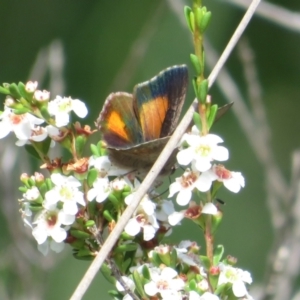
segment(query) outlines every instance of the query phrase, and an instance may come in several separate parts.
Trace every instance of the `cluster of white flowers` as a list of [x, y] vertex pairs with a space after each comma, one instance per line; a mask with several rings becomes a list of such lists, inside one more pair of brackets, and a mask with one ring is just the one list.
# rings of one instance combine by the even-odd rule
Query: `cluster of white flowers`
[[[108, 156], [96, 152], [92, 157], [82, 158], [84, 167], [82, 173], [66, 176], [56, 172], [64, 171], [64, 163], [52, 169], [52, 174], [48, 182], [44, 181], [44, 189], [40, 184], [43, 180], [37, 174], [29, 180], [26, 176], [23, 197], [20, 201], [22, 206], [21, 211], [25, 225], [31, 227], [32, 233], [38, 244], [38, 249], [45, 255], [51, 250], [58, 252], [62, 251], [65, 242], [71, 243], [78, 237], [72, 231], [77, 230], [86, 235], [82, 239], [83, 243], [89, 243], [96, 238], [85, 227], [79, 228], [77, 224], [95, 220], [86, 218], [86, 207], [96, 207], [97, 213], [103, 208], [114, 206], [111, 215], [102, 223], [110, 229], [127, 206], [131, 204], [141, 183], [126, 169], [121, 169], [113, 165]], [[169, 187], [169, 199], [175, 195], [177, 204], [181, 206], [189, 205], [189, 208], [176, 212], [172, 201], [163, 199], [153, 192], [145, 195], [124, 229], [127, 240], [120, 240], [123, 247], [129, 241], [136, 244], [142, 240], [146, 242], [153, 240], [153, 245], [160, 242], [160, 231], [163, 237], [171, 233], [172, 227], [178, 224], [186, 216], [199, 217], [203, 214], [218, 216], [220, 211], [209, 196], [207, 201], [196, 204], [192, 199], [195, 191], [208, 195], [222, 184], [230, 191], [236, 193], [246, 184], [241, 172], [232, 172], [216, 162], [225, 162], [229, 157], [229, 152], [225, 147], [218, 145], [224, 141], [219, 136], [212, 134], [202, 136], [195, 125], [190, 132], [184, 135], [180, 143], [177, 159], [178, 164], [187, 168]], [[134, 248], [136, 261], [132, 259], [131, 275], [121, 277], [127, 288], [134, 292], [136, 288], [133, 272], [138, 272], [143, 279], [143, 289], [146, 296], [162, 299], [222, 300], [221, 294], [215, 295], [211, 291], [221, 290], [223, 286], [232, 287], [232, 293], [237, 297], [252, 299], [247, 291], [246, 284], [251, 284], [252, 280], [249, 273], [220, 261], [211, 266], [216, 272], [218, 279], [216, 286], [212, 288], [209, 278], [210, 267], [204, 268], [200, 255], [199, 248], [194, 242], [184, 241], [177, 246], [161, 245], [150, 251], [138, 245]], [[45, 108], [51, 119], [50, 125], [42, 127], [44, 121], [41, 114], [21, 113], [14, 110], [15, 100], [7, 97], [5, 109], [0, 116], [0, 139], [6, 136], [13, 131], [18, 139], [16, 145], [21, 146], [31, 142], [42, 142], [49, 136], [53, 142], [58, 140], [70, 122], [70, 114], [73, 110], [81, 119], [87, 115], [87, 107], [80, 100], [57, 96], [54, 100], [50, 100], [50, 92], [37, 90], [37, 82], [28, 82], [25, 87], [27, 92], [32, 94], [33, 103], [38, 103]], [[191, 288], [185, 273], [180, 273], [183, 265], [197, 271], [197, 283], [195, 288]], [[154, 261], [158, 257], [169, 256], [177, 257], [171, 265], [168, 260]], [[141, 259], [147, 253], [150, 262], [141, 265]], [[124, 292], [124, 286], [117, 281], [116, 286], [119, 292]], [[131, 296], [126, 293], [123, 299], [130, 300]], [[110, 216], [113, 221], [106, 223]], [[100, 203], [93, 206], [92, 201]]]
[[[151, 264], [146, 264], [130, 268], [130, 272], [132, 273], [136, 270], [142, 277], [144, 268], [148, 269], [149, 279], [142, 279], [144, 292], [151, 297], [161, 296], [159, 299], [175, 299], [180, 300], [184, 299], [197, 300], [218, 300], [223, 299], [218, 296], [210, 292], [210, 286], [207, 280], [208, 276], [199, 259], [199, 256], [188, 251], [189, 247], [197, 247], [196, 243], [189, 241], [183, 241], [175, 248], [178, 256], [177, 255], [178, 260], [188, 265], [198, 268], [199, 272], [199, 276], [203, 278], [195, 287], [197, 291], [193, 290], [189, 291], [188, 284], [180, 274], [172, 268], [162, 265], [159, 268]], [[217, 284], [217, 289], [223, 285], [228, 284], [232, 285], [233, 294], [238, 298], [249, 299], [249, 300], [253, 299], [249, 294], [246, 288], [246, 284], [252, 284], [252, 279], [250, 273], [241, 269], [226, 265], [220, 263], [216, 268], [219, 274], [219, 278]], [[171, 247], [166, 245], [162, 245], [157, 247], [148, 254], [152, 256], [153, 251], [165, 255], [171, 252]], [[133, 293], [136, 288], [131, 276], [127, 277], [123, 275], [122, 279], [128, 286]], [[124, 288], [117, 280], [116, 285], [118, 291], [124, 292]], [[130, 295], [126, 294], [123, 299], [130, 300], [132, 299]], [[201, 291], [201, 295], [200, 297], [199, 291]]]
[[72, 99], [69, 97], [62, 97], [58, 96], [53, 100], [49, 100], [50, 93], [47, 91], [43, 91], [37, 90], [37, 82], [28, 81], [25, 88], [28, 93], [33, 93], [33, 98], [37, 101], [47, 103], [47, 109], [50, 116], [54, 118], [56, 127], [50, 125], [43, 127], [39, 126], [44, 123], [44, 120], [35, 116], [30, 113], [18, 114], [14, 114], [14, 109], [10, 108], [14, 106], [15, 102], [13, 99], [8, 97], [5, 102], [4, 110], [0, 116], [0, 139], [6, 137], [10, 132], [14, 132], [19, 141], [15, 142], [17, 146], [22, 146], [28, 143], [29, 141], [40, 142], [44, 140], [49, 136], [58, 135], [59, 133], [59, 128], [69, 124], [70, 116], [70, 112], [74, 111], [77, 116], [84, 118], [88, 112], [84, 102], [77, 99]]
[[[237, 193], [245, 184], [244, 178], [240, 172], [233, 172], [228, 170], [222, 165], [214, 164], [214, 161], [226, 161], [230, 155], [228, 151], [225, 147], [217, 145], [223, 141], [219, 136], [212, 134], [201, 136], [199, 131], [196, 126], [193, 126], [191, 133], [185, 133], [181, 141], [181, 148], [177, 155], [177, 160], [180, 165], [185, 166], [191, 163], [191, 169], [186, 169], [182, 176], [175, 179], [175, 181], [170, 186], [170, 190], [169, 197], [173, 197], [177, 192], [176, 202], [182, 206], [186, 205], [191, 201], [193, 189], [196, 189], [201, 192], [206, 192], [210, 190], [214, 181], [222, 182], [226, 188], [232, 192]], [[184, 211], [178, 213], [176, 212], [168, 217], [171, 225], [175, 225], [182, 219]], [[217, 214], [217, 208], [211, 203], [206, 203], [202, 209], [202, 213], [213, 214]]]

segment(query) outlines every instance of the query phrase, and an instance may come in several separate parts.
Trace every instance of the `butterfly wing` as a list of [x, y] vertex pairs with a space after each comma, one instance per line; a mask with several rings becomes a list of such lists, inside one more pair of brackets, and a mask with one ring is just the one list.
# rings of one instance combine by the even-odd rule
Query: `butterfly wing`
[[188, 71], [185, 65], [173, 66], [161, 72], [149, 81], [136, 85], [134, 89], [133, 98], [134, 98], [133, 105], [140, 124], [143, 138], [145, 142], [171, 135], [177, 124], [185, 97], [187, 87], [188, 75]]
[[132, 95], [127, 93], [121, 92], [117, 92], [109, 95], [105, 102], [102, 110], [96, 122], [99, 129], [105, 142], [106, 142], [108, 147], [117, 148], [128, 148], [143, 142], [142, 132], [134, 111], [133, 106], [133, 99]]

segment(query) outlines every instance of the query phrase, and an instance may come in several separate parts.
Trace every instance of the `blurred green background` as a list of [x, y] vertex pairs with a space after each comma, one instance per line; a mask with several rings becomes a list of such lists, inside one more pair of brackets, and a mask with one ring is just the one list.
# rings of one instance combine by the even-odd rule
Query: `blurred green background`
[[[163, 69], [174, 64], [188, 64], [192, 78], [193, 71], [189, 63], [189, 55], [193, 50], [190, 33], [181, 21], [176, 9], [183, 10], [183, 5], [190, 5], [192, 1], [126, 0], [119, 1], [47, 0], [0, 0], [0, 82], [12, 82], [38, 80], [41, 88], [51, 89], [53, 97], [57, 93], [86, 101], [90, 112], [88, 122], [92, 126], [107, 95], [113, 91], [132, 91], [134, 84], [149, 79]], [[24, 229], [18, 213], [17, 199], [22, 197], [16, 190], [21, 172], [33, 173], [31, 163], [37, 168], [37, 163], [28, 158], [24, 150], [13, 147], [14, 138], [1, 140], [1, 198], [0, 279], [0, 299], [68, 299], [90, 263], [73, 259], [69, 247], [60, 255], [52, 254], [46, 258], [36, 251], [36, 244], [28, 229]], [[266, 119], [270, 132], [270, 143], [276, 163], [288, 183], [291, 172], [291, 153], [299, 147], [300, 75], [300, 31], [294, 31], [256, 15], [245, 32], [243, 41], [253, 53], [253, 62], [257, 72], [256, 79], [261, 89], [261, 99], [266, 111]], [[267, 203], [265, 170], [232, 111], [214, 127], [214, 131], [223, 137], [231, 155], [228, 167], [242, 172], [246, 179], [246, 187], [237, 196], [223, 191], [221, 197], [225, 202], [223, 223], [216, 237], [216, 243], [225, 245], [226, 253], [238, 257], [239, 267], [251, 271], [255, 285], [262, 284], [267, 260], [273, 237], [269, 207]], [[203, 2], [213, 14], [212, 22], [207, 32], [207, 40], [219, 55], [224, 48], [244, 13], [244, 9], [222, 0], [213, 0]], [[238, 50], [234, 50], [226, 65], [248, 108], [252, 105], [249, 99], [247, 80], [244, 75], [244, 64]], [[106, 292], [110, 287], [99, 273], [84, 299], [109, 299]], [[174, 242], [189, 238], [203, 243], [202, 237], [197, 236], [196, 226], [186, 221], [182, 230], [175, 229]], [[221, 105], [237, 99], [227, 99], [215, 83], [211, 91], [213, 101]], [[287, 0], [282, 4], [280, 0], [272, 2], [292, 11], [300, 11], [300, 2], [296, 0]], [[191, 84], [185, 106], [184, 112], [193, 99]]]

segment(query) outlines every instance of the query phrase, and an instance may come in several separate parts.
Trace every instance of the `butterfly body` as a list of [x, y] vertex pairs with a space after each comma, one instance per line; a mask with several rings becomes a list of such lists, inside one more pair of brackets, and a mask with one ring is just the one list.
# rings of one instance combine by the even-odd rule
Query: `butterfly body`
[[[187, 87], [188, 75], [187, 67], [184, 65], [171, 67], [161, 72], [155, 77], [148, 81], [139, 84], [134, 87], [133, 95], [123, 92], [113, 93], [109, 95], [105, 102], [102, 110], [96, 122], [103, 139], [107, 145], [108, 152], [111, 159], [117, 166], [125, 167], [134, 170], [149, 170], [168, 141], [178, 122], [185, 97]], [[175, 152], [165, 166], [165, 171], [169, 170], [175, 161]]]

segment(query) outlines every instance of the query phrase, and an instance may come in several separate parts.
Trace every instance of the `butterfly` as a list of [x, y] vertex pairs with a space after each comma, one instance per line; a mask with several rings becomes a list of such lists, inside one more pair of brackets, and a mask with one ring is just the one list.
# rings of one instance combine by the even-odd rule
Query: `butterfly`
[[[175, 65], [164, 70], [148, 81], [138, 84], [134, 87], [133, 94], [122, 92], [111, 93], [106, 99], [102, 110], [96, 122], [98, 128], [106, 145], [110, 159], [117, 166], [128, 169], [147, 172], [152, 166], [169, 139], [176, 127], [179, 119], [186, 94], [188, 79], [188, 70], [186, 65]], [[176, 149], [164, 167], [161, 174], [170, 172], [175, 162]]]

